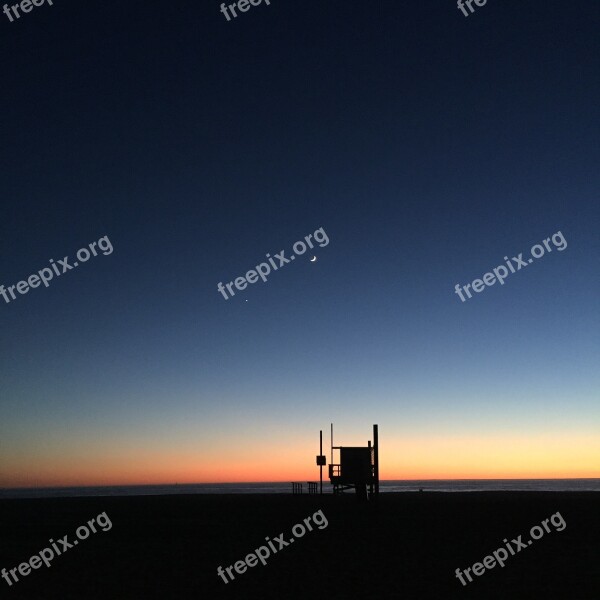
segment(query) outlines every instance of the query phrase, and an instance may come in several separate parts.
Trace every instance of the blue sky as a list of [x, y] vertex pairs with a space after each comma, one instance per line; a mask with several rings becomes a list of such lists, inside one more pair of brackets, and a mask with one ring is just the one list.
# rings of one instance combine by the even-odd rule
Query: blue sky
[[[599, 425], [597, 126], [597, 7], [577, 2], [520, 2], [518, 9], [491, 2], [466, 20], [452, 3], [390, 3], [273, 4], [227, 23], [216, 3], [184, 3], [174, 12], [157, 2], [60, 4], [15, 23], [2, 23], [0, 66], [3, 76], [3, 202], [0, 226], [0, 283], [8, 286], [107, 234], [115, 249], [6, 305], [0, 298], [0, 430], [5, 460], [0, 463], [0, 485], [95, 482], [212, 481], [215, 477], [289, 479], [275, 457], [283, 452], [292, 473], [311, 473], [316, 435], [332, 421], [362, 444], [377, 421], [391, 451], [384, 477], [418, 475], [419, 455], [459, 435], [485, 446], [498, 435], [497, 452], [514, 436], [558, 440], [546, 459], [531, 463], [531, 473], [546, 476], [556, 456], [568, 456], [561, 475], [598, 476], [599, 444], [573, 451], [574, 441], [596, 439]], [[321, 226], [331, 243], [315, 250], [315, 264], [302, 257], [225, 302], [216, 285], [233, 279]], [[560, 230], [569, 243], [462, 304], [454, 291], [455, 283], [466, 284]], [[423, 464], [423, 473], [483, 475], [458, 450], [454, 463]], [[494, 474], [521, 473], [529, 465], [527, 455], [497, 469]], [[411, 439], [411, 457], [392, 454]]]

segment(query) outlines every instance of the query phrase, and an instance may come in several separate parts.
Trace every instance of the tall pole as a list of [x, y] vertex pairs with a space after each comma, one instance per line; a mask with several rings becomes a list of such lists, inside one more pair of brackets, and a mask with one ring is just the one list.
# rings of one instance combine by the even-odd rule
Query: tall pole
[[379, 491], [379, 451], [378, 430], [378, 426], [376, 423], [374, 426], [374, 436], [375, 456], [376, 474], [375, 489], [375, 493], [378, 497]]
[[330, 464], [333, 464], [333, 423], [331, 423], [331, 460]]
[[[321, 463], [320, 468], [320, 493], [322, 496], [322, 487], [323, 483], [322, 470], [323, 465]], [[320, 450], [319, 455], [322, 456], [322, 430], [320, 430]]]
[[375, 460], [374, 459], [374, 452], [372, 455], [373, 450], [371, 441], [369, 439], [368, 443], [369, 455], [369, 462], [373, 458], [372, 470], [370, 470], [369, 494], [369, 500], [373, 500], [374, 490], [374, 480], [375, 476], [374, 471], [375, 470], [374, 465]]

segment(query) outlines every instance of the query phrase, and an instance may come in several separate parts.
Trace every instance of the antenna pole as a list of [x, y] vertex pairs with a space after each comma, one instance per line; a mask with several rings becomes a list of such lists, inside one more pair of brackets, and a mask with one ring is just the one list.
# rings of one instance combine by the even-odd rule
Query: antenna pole
[[375, 495], [378, 496], [379, 492], [379, 455], [378, 432], [378, 425], [374, 423], [373, 428], [374, 466], [375, 491]]
[[333, 464], [333, 423], [331, 423], [331, 463], [329, 464]]

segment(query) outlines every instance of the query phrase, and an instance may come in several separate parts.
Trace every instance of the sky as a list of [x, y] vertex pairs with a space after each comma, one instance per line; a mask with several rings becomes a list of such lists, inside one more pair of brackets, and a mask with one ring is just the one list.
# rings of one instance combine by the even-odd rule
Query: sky
[[[334, 423], [336, 445], [367, 445], [374, 423], [379, 423], [381, 479], [600, 477], [598, 110], [598, 5], [587, 0], [504, 3], [490, 1], [465, 18], [454, 2], [292, 2], [273, 0], [227, 21], [217, 2], [97, 1], [54, 0], [11, 22], [0, 12], [1, 135], [0, 284], [8, 288], [48, 267], [94, 242], [106, 249], [50, 281], [0, 304], [0, 487], [315, 480], [320, 429], [328, 452], [330, 422]], [[279, 253], [321, 228], [328, 239], [268, 275], [225, 299], [218, 289]], [[516, 270], [463, 302], [455, 290], [506, 264], [505, 255]], [[550, 250], [517, 271], [513, 258], [546, 240]]]

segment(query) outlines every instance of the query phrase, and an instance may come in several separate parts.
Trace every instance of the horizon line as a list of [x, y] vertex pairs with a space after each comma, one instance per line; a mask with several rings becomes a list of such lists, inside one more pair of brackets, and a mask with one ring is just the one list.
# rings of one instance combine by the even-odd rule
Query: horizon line
[[[101, 488], [122, 487], [120, 488], [135, 487], [155, 487], [174, 486], [179, 485], [183, 486], [204, 485], [228, 485], [251, 484], [289, 484], [292, 480], [281, 480], [277, 481], [246, 481], [224, 482], [192, 482], [182, 483], [176, 482], [160, 483], [113, 484], [91, 485], [45, 486], [5, 487], [0, 487], [0, 491], [7, 490], [33, 490], [56, 489], [72, 489]], [[402, 479], [381, 479], [380, 483], [386, 482], [407, 481], [405, 482], [416, 481], [565, 481], [588, 480], [600, 480], [600, 477], [542, 477], [524, 478], [448, 478]], [[326, 485], [331, 485], [331, 482], [322, 481]]]

